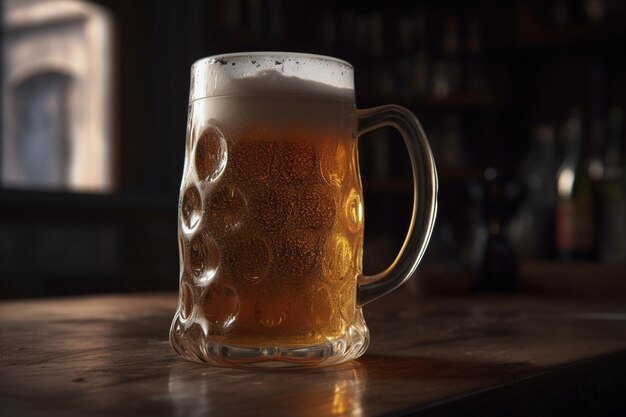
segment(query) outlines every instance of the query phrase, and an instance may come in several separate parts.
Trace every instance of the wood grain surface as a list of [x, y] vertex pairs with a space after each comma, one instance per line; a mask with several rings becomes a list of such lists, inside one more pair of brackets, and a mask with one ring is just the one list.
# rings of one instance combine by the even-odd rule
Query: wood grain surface
[[303, 371], [247, 371], [210, 367], [189, 363], [177, 357], [167, 343], [168, 330], [175, 307], [176, 294], [100, 296], [42, 300], [5, 301], [0, 304], [0, 416], [82, 416], [87, 415], [144, 416], [304, 416], [509, 415], [611, 415], [625, 411], [623, 391], [626, 385], [626, 306], [618, 303], [596, 303], [510, 296], [410, 299], [406, 293], [397, 292], [366, 307], [366, 317], [373, 339], [365, 357], [340, 367]]

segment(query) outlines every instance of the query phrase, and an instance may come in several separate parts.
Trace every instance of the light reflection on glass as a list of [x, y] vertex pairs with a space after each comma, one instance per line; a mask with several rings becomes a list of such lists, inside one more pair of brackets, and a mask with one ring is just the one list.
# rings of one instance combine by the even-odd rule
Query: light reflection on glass
[[559, 196], [563, 198], [570, 198], [573, 191], [574, 173], [572, 169], [566, 168], [559, 173], [558, 178], [557, 187]]

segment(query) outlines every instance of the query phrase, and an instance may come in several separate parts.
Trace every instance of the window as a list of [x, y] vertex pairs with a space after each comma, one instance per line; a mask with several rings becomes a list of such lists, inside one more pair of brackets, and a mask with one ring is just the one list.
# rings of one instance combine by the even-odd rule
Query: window
[[112, 130], [111, 125], [111, 45], [112, 29], [111, 18], [105, 9], [88, 1], [76, 0], [3, 0], [2, 75], [2, 186], [9, 188], [17, 188], [103, 192], [111, 191], [114, 186]]

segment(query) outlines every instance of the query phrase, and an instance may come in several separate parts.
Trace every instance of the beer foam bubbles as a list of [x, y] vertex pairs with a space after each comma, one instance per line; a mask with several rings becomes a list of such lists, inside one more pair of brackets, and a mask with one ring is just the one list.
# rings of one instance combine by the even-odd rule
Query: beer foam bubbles
[[273, 95], [304, 96], [312, 96], [332, 98], [348, 102], [354, 102], [354, 87], [352, 66], [346, 62], [332, 58], [314, 55], [295, 55], [284, 53], [257, 53], [253, 54], [229, 54], [207, 58], [197, 61], [192, 67], [192, 81], [190, 101], [202, 98], [224, 96]]

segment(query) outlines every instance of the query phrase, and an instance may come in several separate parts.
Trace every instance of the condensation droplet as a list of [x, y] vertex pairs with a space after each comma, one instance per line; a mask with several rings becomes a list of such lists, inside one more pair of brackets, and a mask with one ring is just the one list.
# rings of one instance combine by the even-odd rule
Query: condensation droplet
[[226, 332], [232, 327], [236, 320], [240, 307], [240, 303], [239, 298], [235, 290], [229, 286], [217, 284], [212, 284], [207, 289], [203, 301], [203, 308], [204, 318], [209, 326], [207, 334], [222, 334]]
[[237, 144], [231, 156], [231, 164], [232, 174], [235, 178], [248, 180], [257, 179], [263, 179], [268, 177], [272, 170], [276, 144], [271, 142], [253, 139], [257, 137], [254, 133], [248, 133], [252, 139], [245, 139]]
[[183, 319], [188, 319], [192, 313], [194, 300], [193, 299], [193, 291], [190, 285], [186, 282], [181, 282], [181, 315]]
[[295, 230], [287, 235], [278, 245], [276, 257], [277, 261], [276, 270], [288, 280], [297, 280], [303, 278], [316, 268], [319, 261], [320, 249], [320, 234], [309, 230]]
[[291, 217], [293, 212], [294, 198], [286, 188], [280, 187], [276, 189], [265, 189], [264, 192], [258, 195], [254, 204], [254, 216], [256, 220], [264, 230], [273, 231], [278, 231], [284, 228]]
[[300, 190], [297, 195], [293, 200], [292, 223], [298, 228], [305, 228], [315, 230], [332, 226], [335, 220], [336, 211], [335, 202], [333, 196], [333, 190], [327, 186], [316, 186], [306, 189]]
[[363, 221], [363, 209], [360, 195], [353, 187], [350, 191], [344, 203], [344, 215], [346, 222], [347, 226], [351, 232], [356, 232], [361, 229]]
[[194, 281], [199, 285], [207, 285], [214, 277], [220, 262], [220, 251], [215, 241], [207, 233], [200, 233], [191, 240], [189, 246], [189, 251], [188, 264], [194, 276]]
[[246, 199], [241, 191], [233, 185], [226, 185], [219, 188], [213, 192], [210, 202], [209, 217], [209, 225], [212, 231], [217, 232], [230, 232], [235, 230], [240, 226], [247, 211], [247, 203]]
[[201, 180], [213, 181], [219, 177], [225, 169], [228, 157], [227, 143], [221, 131], [215, 127], [208, 127], [202, 134], [196, 145], [195, 154], [195, 165], [198, 176]]
[[228, 246], [228, 258], [227, 262], [231, 269], [231, 277], [237, 282], [246, 285], [257, 284], [265, 278], [268, 272], [270, 263], [270, 249], [263, 239], [247, 234], [239, 234], [231, 240]]
[[200, 195], [195, 186], [191, 186], [184, 191], [180, 207], [180, 214], [183, 225], [189, 230], [193, 230], [200, 220], [202, 211], [202, 204]]
[[315, 168], [316, 162], [315, 149], [312, 144], [304, 142], [289, 142], [281, 144], [279, 152], [280, 160], [279, 172], [284, 181], [288, 183], [299, 182], [305, 182], [314, 179], [314, 176], [317, 172]]

